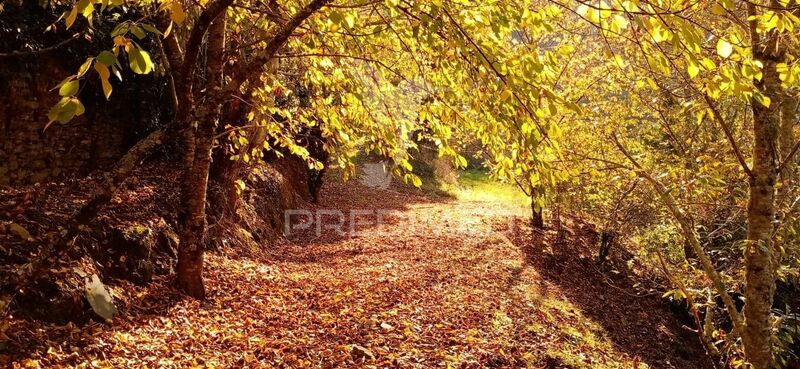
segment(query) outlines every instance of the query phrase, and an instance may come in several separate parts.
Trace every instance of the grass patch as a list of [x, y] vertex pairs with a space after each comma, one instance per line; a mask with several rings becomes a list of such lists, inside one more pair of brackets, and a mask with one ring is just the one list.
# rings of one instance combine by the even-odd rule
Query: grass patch
[[490, 202], [498, 202], [512, 205], [523, 206], [528, 206], [530, 201], [526, 195], [515, 186], [507, 183], [502, 183], [492, 180], [487, 172], [475, 169], [460, 172], [459, 175], [458, 185], [445, 185], [443, 189], [451, 194], [459, 200], [467, 201]]

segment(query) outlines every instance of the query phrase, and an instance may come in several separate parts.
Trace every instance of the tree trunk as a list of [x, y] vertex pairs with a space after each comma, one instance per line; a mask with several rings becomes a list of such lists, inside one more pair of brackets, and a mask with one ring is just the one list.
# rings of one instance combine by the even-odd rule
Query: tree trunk
[[601, 231], [601, 238], [599, 250], [598, 255], [598, 262], [605, 262], [610, 255], [611, 249], [614, 245], [616, 235], [616, 231], [606, 229], [606, 230]]
[[780, 125], [778, 135], [778, 141], [780, 153], [780, 161], [782, 166], [779, 174], [780, 178], [780, 185], [776, 196], [776, 206], [778, 210], [781, 221], [785, 221], [786, 213], [790, 211], [792, 193], [791, 189], [796, 185], [796, 154], [791, 154], [796, 140], [794, 133], [794, 127], [798, 121], [798, 108], [800, 108], [800, 101], [793, 91], [784, 91], [781, 97], [780, 106]]
[[531, 208], [531, 212], [532, 216], [531, 221], [531, 227], [537, 230], [543, 230], [544, 228], [543, 213], [542, 209], [537, 209], [534, 201], [532, 201]]
[[788, 91], [785, 91], [780, 102], [780, 125], [778, 138], [781, 156], [781, 161], [788, 161], [783, 167], [780, 174], [782, 186], [780, 192], [785, 194], [794, 182], [795, 168], [794, 163], [797, 161], [792, 158], [787, 158], [791, 151], [795, 142], [794, 127], [797, 123], [798, 119], [798, 110], [800, 102], [796, 96]]
[[[745, 253], [745, 270], [746, 284], [745, 297], [746, 303], [744, 311], [746, 328], [743, 340], [747, 359], [756, 369], [766, 369], [770, 367], [772, 353], [771, 344], [771, 309], [775, 285], [773, 266], [773, 251], [771, 243], [775, 210], [775, 187], [777, 170], [775, 154], [772, 148], [775, 147], [776, 126], [772, 119], [773, 111], [753, 104], [755, 141], [753, 151], [753, 176], [750, 181], [749, 200], [747, 209], [748, 219], [747, 242]], [[774, 73], [774, 63], [765, 63], [765, 80], [767, 74]]]
[[[229, 154], [221, 147], [214, 154], [214, 162], [211, 169], [210, 199], [209, 200], [211, 208], [209, 212], [210, 221], [215, 223], [226, 217], [235, 216], [236, 211], [241, 195], [236, 186], [236, 179], [246, 179], [250, 172], [246, 170], [248, 164], [241, 160], [230, 160]], [[235, 127], [242, 127], [249, 123], [256, 124], [256, 122], [248, 122], [245, 117], [250, 101], [249, 91], [254, 90], [252, 83], [248, 88], [244, 98], [249, 103], [242, 103], [238, 100], [234, 101], [228, 112], [226, 122], [230, 123]], [[255, 159], [254, 150], [261, 150], [263, 144], [267, 137], [267, 130], [265, 126], [255, 126], [246, 129], [250, 132], [248, 136], [248, 145], [242, 147], [235, 153], [242, 157], [245, 152]], [[268, 63], [266, 70], [269, 73], [276, 73], [278, 59], [274, 59]], [[274, 97], [269, 97], [265, 105], [274, 106]]]
[[[198, 127], [194, 134], [189, 129], [184, 137], [193, 143], [193, 150], [184, 153], [193, 157], [183, 161], [192, 165], [186, 168], [183, 178], [182, 199], [183, 215], [181, 221], [177, 271], [177, 286], [188, 295], [200, 299], [205, 298], [205, 289], [202, 277], [205, 242], [206, 218], [206, 197], [208, 186], [208, 176], [211, 163], [211, 153], [215, 138], [215, 133], [220, 110], [219, 106], [204, 105], [199, 107], [194, 117]], [[225, 28], [225, 14], [223, 13], [213, 23], [208, 35], [209, 58], [208, 70], [211, 90], [221, 89]]]
[[[752, 155], [753, 167], [750, 179], [749, 198], [747, 209], [748, 225], [745, 252], [745, 297], [746, 303], [744, 308], [745, 328], [742, 336], [746, 360], [756, 369], [768, 369], [772, 367], [771, 320], [771, 310], [775, 288], [774, 259], [772, 243], [773, 224], [775, 220], [775, 187], [778, 173], [777, 137], [780, 118], [780, 103], [781, 87], [776, 67], [781, 58], [780, 52], [777, 47], [777, 35], [773, 32], [768, 33], [761, 41], [755, 30], [755, 24], [751, 21], [751, 39], [754, 57], [764, 64], [763, 79], [756, 85], [762, 93], [776, 103], [766, 107], [757, 102], [752, 101], [754, 142]], [[756, 14], [754, 4], [748, 4], [749, 13]]]
[[[272, 60], [276, 52], [283, 46], [294, 31], [303, 21], [327, 4], [331, 0], [313, 0], [295, 13], [286, 23], [279, 27], [263, 51], [255, 55], [247, 65], [237, 74], [232, 76], [225, 87], [211, 85], [205, 103], [198, 108], [193, 105], [186, 105], [179, 99], [181, 106], [180, 110], [188, 115], [196, 111], [194, 117], [180, 118], [199, 123], [194, 141], [194, 155], [190, 166], [186, 167], [183, 184], [180, 235], [181, 241], [179, 254], [177, 283], [179, 287], [192, 296], [201, 298], [205, 296], [202, 278], [204, 238], [205, 232], [205, 204], [211, 155], [220, 106], [233, 94], [238, 94], [243, 84], [263, 72], [265, 64]], [[189, 40], [184, 61], [184, 71], [193, 70], [196, 58], [195, 45], [200, 39], [201, 33], [193, 32]], [[232, 0], [220, 0], [208, 6], [196, 23], [203, 25], [214, 14], [223, 13]], [[220, 36], [209, 34], [208, 40], [209, 46], [219, 42]], [[189, 85], [186, 81], [192, 80], [189, 71], [183, 74], [181, 87]], [[191, 125], [185, 125], [184, 130], [191, 130]], [[193, 140], [185, 139], [187, 144]], [[216, 48], [210, 46], [210, 52]]]
[[200, 299], [205, 298], [205, 291], [202, 279], [204, 242], [206, 225], [205, 212], [206, 208], [205, 204], [208, 185], [208, 175], [211, 162], [211, 151], [213, 146], [216, 123], [215, 108], [202, 108], [197, 121], [201, 122], [196, 134], [193, 166], [187, 170], [183, 178], [183, 186], [182, 190], [184, 213], [180, 230], [180, 246], [178, 255], [177, 276], [178, 287], [190, 296]]

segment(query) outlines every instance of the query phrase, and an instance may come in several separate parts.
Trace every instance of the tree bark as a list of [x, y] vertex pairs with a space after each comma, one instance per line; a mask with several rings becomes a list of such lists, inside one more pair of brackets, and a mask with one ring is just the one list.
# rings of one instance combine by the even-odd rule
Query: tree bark
[[[772, 236], [775, 219], [775, 194], [778, 171], [777, 137], [780, 120], [780, 106], [781, 84], [776, 68], [782, 57], [777, 42], [777, 34], [772, 30], [761, 39], [755, 29], [757, 21], [751, 21], [751, 42], [753, 46], [753, 56], [764, 64], [762, 80], [756, 83], [759, 91], [776, 103], [767, 107], [755, 101], [751, 103], [753, 114], [753, 132], [754, 140], [752, 158], [753, 166], [749, 186], [749, 199], [747, 209], [748, 226], [745, 250], [745, 297], [746, 303], [744, 308], [745, 328], [742, 336], [746, 360], [756, 369], [768, 369], [772, 367], [772, 332], [771, 309], [775, 290], [774, 255]], [[748, 13], [752, 16], [757, 14], [754, 4], [748, 2]]]
[[780, 106], [780, 125], [778, 135], [778, 141], [780, 153], [781, 165], [779, 176], [780, 176], [780, 186], [777, 192], [776, 202], [776, 206], [779, 210], [779, 215], [782, 221], [784, 221], [790, 206], [791, 189], [796, 185], [796, 155], [793, 151], [796, 139], [794, 133], [794, 127], [798, 121], [798, 108], [800, 108], [800, 101], [793, 91], [784, 91], [781, 97]]
[[180, 233], [180, 246], [178, 255], [177, 276], [177, 286], [190, 296], [200, 299], [205, 298], [205, 289], [202, 279], [206, 224], [205, 209], [206, 196], [208, 185], [208, 175], [211, 162], [211, 152], [213, 145], [217, 116], [213, 107], [201, 108], [198, 117], [198, 122], [202, 122], [196, 133], [193, 165], [184, 173], [182, 191], [184, 214], [181, 220]]
[[543, 212], [542, 209], [537, 209], [533, 200], [532, 199], [531, 208], [531, 216], [532, 214], [531, 223], [531, 227], [537, 230], [543, 230], [544, 228]]
[[[177, 286], [188, 295], [200, 299], [205, 298], [205, 288], [202, 277], [205, 245], [206, 215], [206, 199], [209, 169], [211, 165], [211, 154], [215, 138], [216, 129], [221, 107], [204, 105], [198, 109], [195, 122], [198, 126], [196, 132], [187, 131], [183, 138], [193, 141], [194, 151], [184, 153], [192, 156], [191, 165], [186, 168], [182, 181], [183, 187], [182, 191], [184, 212], [180, 229], [180, 246], [178, 254], [177, 277]], [[226, 17], [223, 11], [212, 23], [208, 38], [209, 58], [208, 71], [210, 86], [213, 90], [221, 90], [222, 82], [223, 57], [225, 42], [225, 33]], [[191, 160], [185, 159], [186, 164]]]
[[781, 95], [780, 108], [780, 125], [778, 138], [781, 156], [781, 161], [788, 161], [781, 170], [780, 174], [782, 186], [782, 192], [788, 190], [794, 182], [795, 164], [796, 160], [788, 157], [790, 154], [796, 139], [793, 130], [798, 121], [798, 108], [800, 108], [800, 102], [796, 96], [788, 91], [786, 91]]
[[[210, 204], [211, 208], [209, 212], [210, 221], [215, 223], [226, 217], [235, 216], [241, 194], [235, 183], [237, 179], [246, 179], [250, 172], [246, 170], [248, 164], [241, 160], [229, 160], [229, 154], [221, 148], [215, 152], [211, 172]], [[267, 137], [267, 130], [265, 126], [255, 126], [247, 129], [250, 133], [248, 137], [248, 144], [242, 147], [235, 153], [242, 157], [245, 152], [255, 159], [254, 150], [261, 150], [263, 144]], [[231, 106], [227, 116], [226, 122], [232, 122], [235, 127], [242, 127], [248, 123], [244, 118], [248, 104], [235, 101], [236, 106]], [[272, 59], [267, 66], [266, 72], [274, 74], [277, 70], [277, 59]], [[274, 97], [269, 97], [262, 104], [274, 107]], [[245, 93], [244, 99], [249, 102], [250, 98], [249, 91]], [[252, 82], [247, 90], [254, 90]]]
[[[210, 92], [204, 104], [196, 108], [191, 100], [193, 96], [189, 93], [187, 105], [182, 100], [180, 110], [188, 117], [184, 123], [199, 123], [193, 140], [189, 139], [193, 124], [182, 125], [185, 133], [185, 144], [194, 144], [194, 154], [185, 158], [186, 168], [183, 183], [180, 235], [181, 241], [177, 274], [177, 285], [189, 295], [198, 298], [205, 298], [205, 290], [202, 279], [205, 230], [206, 197], [208, 186], [208, 177], [211, 160], [211, 152], [215, 137], [215, 130], [219, 116], [219, 109], [231, 95], [240, 93], [242, 85], [261, 74], [265, 66], [285, 43], [299, 25], [306, 19], [327, 4], [331, 0], [313, 0], [291, 17], [285, 24], [279, 27], [267, 44], [264, 51], [256, 55], [246, 67], [242, 68], [242, 72], [232, 76], [226, 87], [217, 86], [210, 88]], [[181, 85], [190, 87], [191, 76], [197, 49], [194, 37], [190, 37], [186, 50], [184, 61], [184, 71]], [[218, 0], [207, 7], [204, 13], [212, 14], [221, 6], [219, 13], [224, 14], [224, 10], [233, 0]], [[208, 44], [212, 44], [219, 41], [219, 37], [209, 35]], [[204, 22], [207, 18], [201, 16]]]

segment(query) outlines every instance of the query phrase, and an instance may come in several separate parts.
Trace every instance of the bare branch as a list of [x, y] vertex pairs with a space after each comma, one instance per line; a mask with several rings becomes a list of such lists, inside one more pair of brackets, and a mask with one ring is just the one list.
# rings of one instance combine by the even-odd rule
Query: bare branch
[[649, 174], [627, 150], [621, 143], [615, 133], [612, 137], [615, 144], [620, 151], [631, 163], [635, 167], [634, 171], [639, 177], [644, 179], [649, 182], [659, 195], [669, 211], [678, 223], [682, 231], [683, 235], [689, 242], [693, 250], [700, 260], [702, 268], [707, 276], [712, 282], [713, 286], [722, 299], [733, 324], [734, 335], [740, 333], [744, 327], [743, 319], [727, 290], [727, 288], [721, 276], [714, 267], [710, 259], [702, 248], [700, 244], [699, 240], [690, 220], [678, 206], [676, 202], [665, 186], [654, 177]]
[[751, 170], [748, 166], [741, 150], [735, 140], [728, 124], [723, 119], [716, 106], [708, 94], [704, 94], [704, 99], [712, 112], [715, 120], [721, 127], [734, 152], [735, 155], [745, 173], [752, 178], [753, 174]]
[[53, 51], [66, 45], [76, 40], [80, 37], [81, 33], [76, 33], [71, 37], [52, 46], [37, 50], [27, 51], [16, 51], [5, 53], [0, 53], [0, 58], [11, 58], [29, 56], [36, 55]]

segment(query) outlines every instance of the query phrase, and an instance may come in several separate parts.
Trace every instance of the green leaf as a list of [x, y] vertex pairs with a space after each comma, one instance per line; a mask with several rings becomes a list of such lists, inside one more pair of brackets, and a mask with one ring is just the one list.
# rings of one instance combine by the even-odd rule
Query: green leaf
[[114, 37], [127, 33], [129, 29], [129, 23], [127, 22], [122, 22], [117, 25], [112, 31], [111, 36]]
[[59, 95], [63, 97], [71, 96], [75, 95], [78, 91], [80, 86], [79, 81], [75, 80], [66, 83], [62, 85], [59, 89]]
[[115, 54], [109, 51], [102, 51], [97, 57], [97, 61], [105, 65], [105, 66], [109, 67], [116, 63], [117, 62], [117, 58]]
[[76, 98], [72, 97], [63, 97], [48, 113], [49, 123], [43, 128], [46, 129], [52, 122], [57, 121], [63, 124], [68, 122], [76, 116], [82, 115], [85, 111], [83, 104]]
[[162, 33], [157, 29], [151, 25], [147, 24], [142, 24], [139, 26], [145, 30], [151, 33], [158, 35], [162, 35]]
[[133, 47], [128, 53], [129, 63], [131, 70], [138, 74], [149, 74], [152, 70], [153, 65], [150, 56], [150, 54], [145, 51], [135, 47]]
[[146, 34], [143, 28], [139, 26], [135, 25], [130, 28], [130, 32], [140, 40], [145, 38]]
[[771, 104], [771, 99], [768, 97], [758, 92], [754, 92], [753, 94], [753, 98], [764, 107], [769, 108]]

